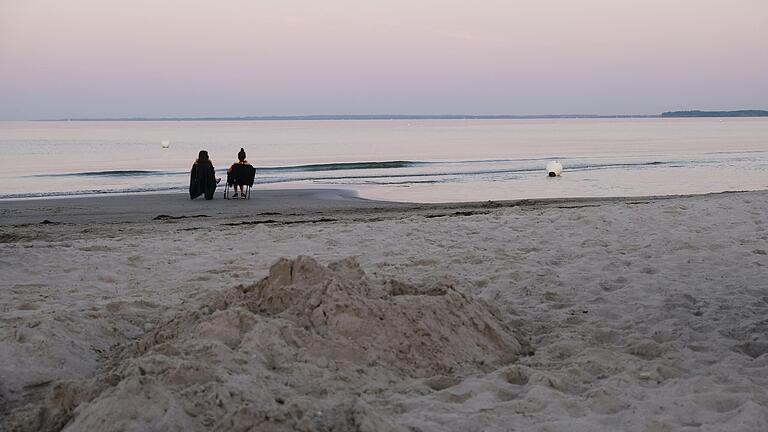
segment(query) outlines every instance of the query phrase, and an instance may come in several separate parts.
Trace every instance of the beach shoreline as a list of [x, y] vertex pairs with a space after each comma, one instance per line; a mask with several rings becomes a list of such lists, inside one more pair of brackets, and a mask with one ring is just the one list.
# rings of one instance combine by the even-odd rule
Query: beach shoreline
[[766, 430], [768, 424], [768, 341], [765, 337], [768, 291], [764, 275], [768, 262], [768, 191], [720, 193], [688, 196], [549, 199], [430, 204], [370, 201], [340, 190], [254, 191], [251, 201], [191, 200], [185, 194], [31, 200], [0, 202], [0, 323], [0, 425], [11, 430], [77, 430], [180, 427], [199, 431], [261, 423], [270, 429], [455, 430], [677, 430], [696, 425], [715, 430]]
[[753, 194], [768, 193], [768, 190], [723, 191], [698, 194], [591, 197], [535, 198], [504, 200], [467, 201], [428, 203], [377, 200], [362, 197], [354, 190], [323, 188], [255, 189], [251, 191], [251, 199], [224, 200], [218, 192], [213, 200], [207, 201], [201, 197], [191, 201], [186, 193], [167, 193], [108, 195], [0, 200], [0, 226], [27, 224], [47, 221], [56, 223], [141, 222], [160, 216], [175, 218], [201, 217], [224, 219], [234, 219], [265, 215], [272, 216], [281, 212], [293, 212], [293, 216], [315, 213], [416, 211], [489, 208], [527, 206], [552, 206], [572, 204], [612, 203], [703, 198], [734, 194]]

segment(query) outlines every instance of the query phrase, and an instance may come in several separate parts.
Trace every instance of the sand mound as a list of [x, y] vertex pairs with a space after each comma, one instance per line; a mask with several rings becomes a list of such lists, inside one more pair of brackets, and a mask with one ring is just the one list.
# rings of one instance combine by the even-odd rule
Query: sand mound
[[280, 260], [271, 269], [268, 277], [246, 291], [251, 292], [245, 303], [249, 310], [288, 320], [299, 327], [312, 329], [315, 334], [308, 342], [321, 344], [310, 348], [327, 358], [347, 361], [361, 365], [382, 365], [397, 369], [412, 376], [426, 376], [480, 369], [512, 361], [525, 350], [523, 345], [489, 305], [468, 297], [450, 286], [438, 286], [423, 290], [393, 280], [382, 285], [370, 284], [356, 262], [348, 259], [323, 267], [310, 258], [301, 257], [294, 261]]
[[66, 424], [65, 430], [400, 430], [390, 419], [395, 417], [397, 394], [426, 394], [458, 383], [462, 376], [496, 369], [529, 352], [527, 341], [518, 331], [507, 326], [494, 308], [447, 285], [423, 288], [394, 281], [382, 282], [370, 281], [354, 260], [348, 259], [324, 267], [308, 256], [293, 260], [281, 259], [272, 266], [268, 277], [251, 286], [242, 286], [217, 293], [198, 311], [182, 314], [148, 333], [121, 352], [99, 376], [87, 382], [69, 382], [56, 385], [44, 406], [27, 418], [17, 419], [18, 429], [57, 429]]

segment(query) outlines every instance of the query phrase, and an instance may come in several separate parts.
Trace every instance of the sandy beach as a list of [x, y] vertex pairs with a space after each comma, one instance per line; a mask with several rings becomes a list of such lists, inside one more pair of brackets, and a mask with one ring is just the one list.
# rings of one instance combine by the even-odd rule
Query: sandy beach
[[768, 191], [669, 197], [531, 200], [426, 205], [368, 201], [341, 190], [255, 190], [251, 201], [190, 200], [183, 193], [0, 202], [0, 430], [25, 431], [238, 431], [617, 431], [768, 431]]

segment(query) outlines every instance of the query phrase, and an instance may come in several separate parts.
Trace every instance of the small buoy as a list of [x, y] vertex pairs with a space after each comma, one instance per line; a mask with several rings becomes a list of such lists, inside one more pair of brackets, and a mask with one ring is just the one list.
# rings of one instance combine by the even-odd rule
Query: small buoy
[[551, 161], [547, 163], [546, 170], [548, 174], [549, 177], [553, 177], [560, 176], [562, 172], [562, 164], [557, 161]]
[[170, 144], [171, 143], [167, 140], [163, 140], [162, 142], [161, 140], [161, 147], [164, 149], [168, 149]]

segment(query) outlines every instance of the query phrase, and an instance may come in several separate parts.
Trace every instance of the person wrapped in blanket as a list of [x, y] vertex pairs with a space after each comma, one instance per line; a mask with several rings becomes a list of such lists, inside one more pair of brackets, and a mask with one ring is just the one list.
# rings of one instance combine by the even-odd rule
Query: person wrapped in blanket
[[191, 199], [194, 199], [203, 194], [206, 200], [212, 200], [216, 188], [221, 179], [215, 177], [215, 170], [206, 150], [201, 150], [195, 163], [193, 164], [190, 175], [190, 184], [189, 191]]

